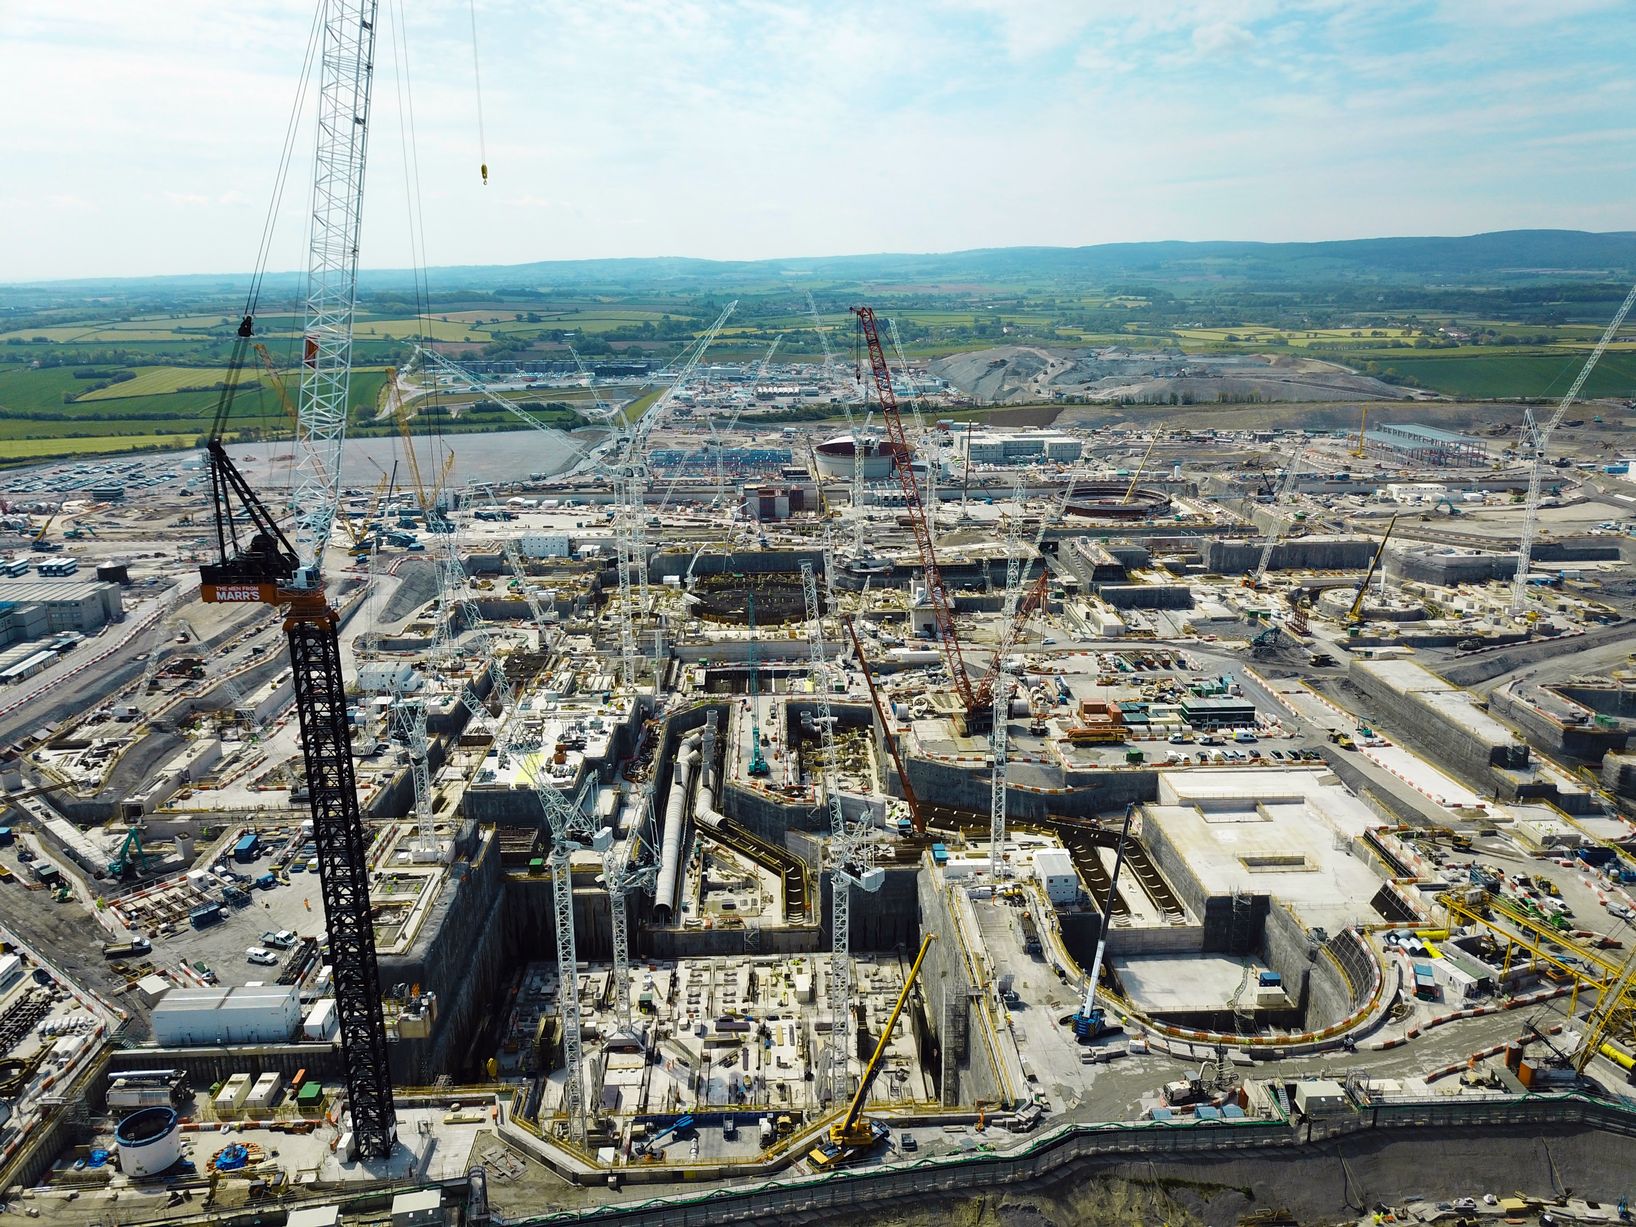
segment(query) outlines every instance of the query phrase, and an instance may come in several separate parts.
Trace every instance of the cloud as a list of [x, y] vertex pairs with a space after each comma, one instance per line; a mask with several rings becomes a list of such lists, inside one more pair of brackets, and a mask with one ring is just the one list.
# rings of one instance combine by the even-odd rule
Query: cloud
[[[363, 247], [366, 266], [405, 266], [418, 256], [405, 221], [412, 201], [424, 209], [426, 259], [434, 265], [659, 253], [727, 258], [1152, 238], [1305, 238], [1620, 217], [1636, 187], [1619, 143], [1636, 98], [1620, 52], [1636, 38], [1636, 9], [1602, 0], [1494, 0], [1475, 24], [1468, 5], [1421, 0], [898, 0], [478, 0], [484, 125], [480, 140], [468, 9], [464, 0], [391, 0], [382, 7]], [[7, 228], [31, 237], [0, 269], [3, 278], [245, 269], [277, 170], [279, 148], [312, 18], [311, 0], [263, 0], [246, 11], [197, 0], [170, 0], [165, 23], [121, 0], [89, 0], [71, 11], [50, 0], [6, 0], [0, 78], [29, 103], [30, 122], [0, 129]], [[300, 267], [310, 188], [310, 127], [302, 127], [281, 210], [273, 267]], [[476, 169], [485, 151], [494, 186], [483, 188]], [[402, 108], [414, 100], [413, 158]]]

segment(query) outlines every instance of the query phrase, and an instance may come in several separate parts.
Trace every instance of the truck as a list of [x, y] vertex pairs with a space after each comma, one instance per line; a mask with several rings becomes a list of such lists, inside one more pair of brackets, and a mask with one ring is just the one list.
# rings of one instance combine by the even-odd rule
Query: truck
[[181, 1071], [172, 1069], [119, 1072], [111, 1074], [107, 1100], [109, 1108], [135, 1108], [155, 1106], [175, 1107], [193, 1098], [193, 1093], [187, 1075]]
[[151, 943], [147, 938], [137, 937], [129, 941], [103, 944], [103, 954], [106, 959], [113, 960], [142, 957], [151, 952]]

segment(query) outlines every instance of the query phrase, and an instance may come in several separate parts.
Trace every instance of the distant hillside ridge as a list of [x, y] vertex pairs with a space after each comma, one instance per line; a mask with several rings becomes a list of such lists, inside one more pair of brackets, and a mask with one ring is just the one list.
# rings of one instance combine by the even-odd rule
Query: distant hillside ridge
[[[542, 261], [518, 264], [433, 267], [426, 272], [429, 288], [527, 291], [595, 285], [707, 291], [782, 281], [792, 285], [865, 286], [872, 282], [979, 282], [1081, 285], [1222, 283], [1307, 284], [1338, 282], [1509, 284], [1570, 279], [1636, 280], [1636, 231], [1614, 232], [1532, 229], [1449, 237], [1399, 237], [1288, 243], [1229, 241], [1164, 241], [1065, 247], [1010, 247], [927, 254], [897, 253], [728, 261], [675, 257], [644, 257]], [[30, 282], [62, 288], [149, 284], [177, 289], [230, 290], [248, 283], [241, 274]], [[367, 293], [414, 283], [411, 269], [365, 270], [360, 275], [360, 288]], [[269, 283], [296, 282], [298, 273], [269, 276]]]

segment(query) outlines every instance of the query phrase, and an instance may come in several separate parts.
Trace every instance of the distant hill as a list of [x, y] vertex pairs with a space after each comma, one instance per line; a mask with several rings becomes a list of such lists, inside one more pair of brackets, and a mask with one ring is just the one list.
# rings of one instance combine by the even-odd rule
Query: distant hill
[[[1301, 243], [1264, 243], [1229, 241], [1120, 243], [1078, 247], [1012, 247], [929, 254], [898, 253], [744, 261], [717, 261], [676, 257], [545, 261], [512, 265], [447, 266], [428, 269], [427, 281], [433, 290], [542, 290], [601, 286], [623, 290], [724, 291], [779, 283], [848, 286], [882, 282], [920, 284], [944, 282], [1079, 286], [1105, 286], [1122, 282], [1183, 287], [1212, 283], [1305, 285], [1342, 282], [1398, 284], [1493, 285], [1572, 279], [1636, 280], [1636, 232], [1597, 233], [1561, 230], [1518, 230], [1457, 237], [1404, 237]], [[48, 283], [54, 289], [149, 286], [183, 292], [237, 292], [247, 283], [242, 274], [129, 279], [87, 279]], [[409, 270], [364, 270], [359, 281], [366, 292], [411, 285]], [[271, 275], [268, 288], [294, 286], [295, 273]]]
[[848, 283], [876, 281], [1055, 282], [1104, 285], [1122, 280], [1168, 283], [1215, 281], [1307, 283], [1343, 280], [1489, 282], [1513, 282], [1581, 277], [1636, 278], [1636, 232], [1599, 233], [1552, 230], [1524, 230], [1455, 237], [1382, 238], [1306, 243], [1259, 243], [1238, 241], [1119, 243], [1072, 248], [1016, 247], [933, 254], [885, 254], [730, 262], [674, 258], [542, 262], [510, 266], [472, 266], [430, 270], [433, 285], [515, 286], [605, 283], [709, 287], [792, 279]]

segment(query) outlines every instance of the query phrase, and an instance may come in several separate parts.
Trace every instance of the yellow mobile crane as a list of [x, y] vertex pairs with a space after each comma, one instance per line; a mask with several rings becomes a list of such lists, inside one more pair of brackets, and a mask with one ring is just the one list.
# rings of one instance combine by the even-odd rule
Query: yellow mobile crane
[[393, 367], [387, 370], [387, 393], [409, 465], [414, 491], [426, 528], [432, 532], [453, 532], [453, 527], [438, 505], [453, 465], [452, 450], [448, 455], [434, 485], [428, 486], [423, 478], [416, 450], [410, 415], [398, 381], [398, 372]]
[[1623, 965], [1616, 979], [1604, 988], [1592, 1013], [1587, 1017], [1584, 1038], [1574, 1062], [1575, 1071], [1582, 1074], [1595, 1056], [1603, 1055], [1626, 1071], [1627, 1081], [1636, 1082], [1636, 1059], [1612, 1042], [1614, 1032], [1622, 1032], [1620, 1038], [1628, 1043], [1636, 990], [1636, 952]]
[[1368, 587], [1381, 562], [1388, 542], [1391, 536], [1398, 516], [1394, 514], [1389, 522], [1369, 567], [1358, 589], [1357, 594], [1344, 620], [1347, 625], [1356, 625], [1360, 620], [1360, 614]]
[[932, 941], [936, 940], [936, 934], [926, 934], [894, 1007], [884, 1026], [872, 1056], [863, 1073], [846, 1115], [831, 1126], [815, 1148], [809, 1152], [808, 1159], [815, 1171], [831, 1171], [859, 1161], [874, 1151], [890, 1134], [884, 1122], [862, 1118], [861, 1113], [895, 1027]]

